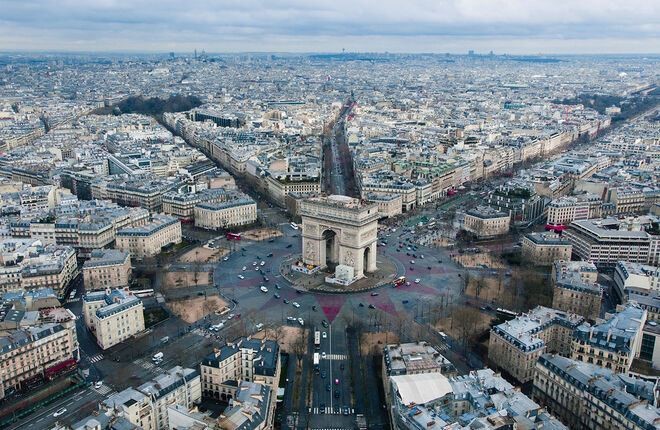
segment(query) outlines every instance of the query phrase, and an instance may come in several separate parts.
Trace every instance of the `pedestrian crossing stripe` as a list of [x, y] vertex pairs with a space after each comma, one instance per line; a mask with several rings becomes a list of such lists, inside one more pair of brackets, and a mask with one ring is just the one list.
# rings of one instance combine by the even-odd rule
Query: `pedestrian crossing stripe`
[[66, 303], [68, 304], [69, 303], [74, 303], [79, 301], [82, 299], [79, 297], [77, 298], [71, 299], [67, 299]]
[[98, 354], [89, 358], [90, 363], [95, 363], [99, 361], [103, 360], [103, 357], [104, 358], [102, 354]]
[[[326, 416], [327, 415], [343, 415], [343, 407], [340, 407], [338, 412], [335, 412], [332, 407], [327, 406], [324, 408]], [[320, 408], [318, 407], [314, 407], [313, 409], [313, 413], [317, 415], [321, 414], [320, 413]], [[354, 414], [355, 410], [351, 408], [350, 410], [350, 414]]]
[[326, 354], [325, 358], [323, 359], [330, 360], [345, 360], [348, 358], [346, 354]]
[[107, 385], [102, 385], [102, 386], [98, 388], [92, 387], [92, 389], [101, 395], [107, 395], [114, 391]]

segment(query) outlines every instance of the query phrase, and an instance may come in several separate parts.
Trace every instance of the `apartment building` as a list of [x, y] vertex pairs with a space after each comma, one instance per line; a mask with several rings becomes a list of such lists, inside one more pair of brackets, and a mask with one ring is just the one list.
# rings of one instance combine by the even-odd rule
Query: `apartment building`
[[122, 391], [111, 395], [102, 402], [101, 407], [107, 411], [111, 411], [115, 414], [122, 417], [142, 430], [157, 430], [155, 413], [150, 396], [131, 387]]
[[310, 193], [317, 194], [321, 193], [321, 184], [319, 178], [310, 178], [306, 180], [281, 180], [272, 176], [268, 176], [265, 181], [267, 191], [270, 198], [279, 205], [283, 207], [285, 206], [285, 197], [291, 193], [297, 193], [306, 194]]
[[570, 355], [571, 349], [573, 332], [577, 326], [585, 320], [582, 316], [544, 307], [540, 306], [514, 319], [495, 326], [491, 329], [488, 353], [488, 358], [493, 366], [504, 370], [521, 383], [526, 383], [533, 379], [535, 361], [546, 352], [555, 352], [565, 355]]
[[38, 311], [36, 316], [5, 302], [0, 307], [0, 375], [0, 399], [17, 390], [26, 390], [34, 387], [66, 370], [73, 368], [80, 358], [75, 322], [75, 317], [71, 311], [63, 308], [51, 308]]
[[205, 229], [216, 230], [246, 225], [256, 222], [257, 218], [257, 205], [255, 201], [250, 198], [238, 198], [238, 199], [217, 203], [202, 203], [195, 206], [194, 210], [195, 226]]
[[91, 251], [90, 259], [83, 264], [83, 275], [84, 285], [87, 291], [110, 288], [120, 288], [128, 285], [131, 277], [131, 262], [129, 253], [113, 249], [104, 249]]
[[142, 301], [131, 293], [127, 286], [122, 289], [115, 289], [107, 288], [102, 291], [90, 292], [83, 296], [83, 316], [87, 328], [94, 333], [98, 344], [102, 349], [107, 349], [143, 331], [145, 327]]
[[157, 376], [152, 380], [141, 385], [136, 389], [147, 396], [150, 400], [155, 423], [154, 428], [157, 430], [165, 430], [170, 428], [169, 424], [168, 409], [173, 405], [181, 406], [190, 409], [201, 402], [201, 382], [199, 370], [187, 368], [176, 366]]
[[627, 373], [630, 369], [634, 358], [638, 357], [641, 346], [642, 333], [647, 317], [647, 311], [636, 304], [630, 303], [614, 314], [606, 316], [605, 321], [594, 325], [584, 324], [579, 325], [575, 330], [570, 355], [572, 359], [610, 369], [617, 373]]
[[490, 238], [506, 234], [509, 231], [511, 218], [508, 213], [501, 212], [488, 206], [481, 206], [467, 211], [464, 218], [463, 229], [472, 234], [479, 239], [483, 239]]
[[132, 258], [143, 258], [152, 257], [161, 252], [162, 248], [168, 245], [180, 243], [182, 239], [181, 224], [177, 218], [171, 216], [160, 214], [153, 214], [150, 223], [137, 227], [125, 228], [117, 231], [116, 244], [116, 248], [129, 253]]
[[202, 388], [203, 396], [223, 400], [233, 399], [237, 395], [235, 381], [259, 382], [269, 386], [276, 391], [279, 378], [279, 345], [274, 340], [261, 340], [243, 337], [215, 350], [203, 360], [201, 364]]
[[557, 261], [553, 265], [552, 279], [553, 283], [553, 308], [580, 315], [589, 320], [593, 321], [600, 317], [603, 287], [596, 282], [597, 273], [594, 263], [584, 262]]
[[536, 363], [533, 388], [533, 399], [573, 430], [617, 430], [621, 429], [640, 430], [655, 430], [660, 427], [660, 413], [654, 405], [654, 384], [593, 365], [584, 363], [554, 354], [543, 354]]
[[381, 219], [394, 217], [402, 213], [402, 199], [401, 195], [393, 194], [375, 194], [371, 193], [366, 195], [367, 200], [378, 204], [378, 209]]
[[51, 288], [60, 298], [70, 282], [78, 273], [78, 267], [76, 257], [76, 252], [72, 247], [57, 245], [43, 245], [41, 241], [29, 239], [5, 239], [0, 242], [0, 292], [4, 292], [16, 290], [34, 290], [44, 288]]
[[545, 233], [536, 233], [532, 232], [524, 235], [522, 241], [522, 258], [527, 261], [537, 265], [551, 265], [558, 260], [571, 260], [572, 246], [570, 242], [555, 234]]
[[439, 373], [396, 375], [386, 378], [384, 382], [391, 427], [395, 430], [481, 429], [485, 430], [508, 429], [537, 429], [568, 430], [565, 426], [544, 410], [542, 406], [536, 403], [516, 389], [498, 374], [486, 368], [465, 375], [449, 377]]
[[552, 201], [546, 206], [547, 216], [547, 223], [551, 225], [567, 225], [576, 220], [583, 220], [596, 218], [601, 216], [602, 199], [598, 196], [593, 194], [583, 194], [576, 196], [569, 196], [561, 197]]
[[455, 374], [456, 370], [450, 361], [441, 354], [435, 348], [425, 341], [399, 344], [389, 344], [383, 350], [383, 377], [385, 381], [387, 376], [424, 373], [431, 373], [438, 372], [448, 376]]
[[374, 177], [362, 182], [361, 188], [363, 196], [371, 195], [374, 196], [392, 195], [393, 194], [401, 196], [401, 212], [407, 212], [415, 208], [417, 204], [417, 191], [415, 186], [411, 183], [398, 180], [376, 177]]
[[564, 233], [564, 237], [573, 245], [573, 253], [584, 261], [593, 261], [597, 266], [614, 267], [618, 261], [627, 261], [645, 264], [657, 265], [660, 259], [660, 236], [651, 234], [644, 230], [639, 221], [631, 220], [601, 219], [603, 220], [588, 220], [574, 221]]
[[620, 261], [616, 263], [614, 273], [614, 287], [612, 289], [622, 303], [626, 302], [630, 294], [649, 296], [653, 296], [660, 295], [660, 267], [625, 261]]
[[176, 217], [183, 220], [192, 220], [194, 217], [194, 209], [197, 204], [204, 203], [215, 203], [225, 201], [231, 196], [223, 189], [208, 189], [200, 192], [182, 193], [174, 191], [169, 192], [163, 195], [162, 200], [162, 212]]

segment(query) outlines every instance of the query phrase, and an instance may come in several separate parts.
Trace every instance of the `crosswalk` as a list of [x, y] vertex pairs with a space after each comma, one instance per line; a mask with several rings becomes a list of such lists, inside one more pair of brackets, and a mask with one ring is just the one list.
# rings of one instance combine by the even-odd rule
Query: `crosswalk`
[[155, 364], [149, 361], [142, 358], [141, 358], [134, 361], [134, 364], [138, 365], [144, 369], [147, 370], [151, 370], [157, 367]]
[[[318, 407], [314, 407], [313, 410], [313, 414], [319, 415], [317, 414], [338, 415], [342, 415], [343, 413], [343, 408], [340, 408], [335, 411], [332, 407], [327, 406], [322, 410]], [[350, 409], [350, 414], [354, 414], [354, 409]]]
[[107, 385], [102, 385], [102, 386], [98, 388], [92, 387], [92, 389], [101, 395], [105, 396], [113, 392], [112, 388]]
[[95, 363], [99, 361], [103, 360], [104, 357], [103, 354], [98, 354], [88, 358], [90, 362], [91, 363]]
[[75, 303], [80, 301], [81, 299], [80, 297], [76, 297], [78, 298], [68, 299], [66, 301], [67, 304], [71, 303]]
[[345, 360], [348, 358], [346, 354], [326, 354], [326, 355], [324, 358], [324, 359], [329, 360]]

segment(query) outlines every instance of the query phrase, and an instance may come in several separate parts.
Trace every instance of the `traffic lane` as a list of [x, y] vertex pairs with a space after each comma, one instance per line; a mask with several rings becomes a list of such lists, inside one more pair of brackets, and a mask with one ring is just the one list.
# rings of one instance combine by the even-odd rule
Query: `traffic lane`
[[[105, 398], [93, 389], [88, 387], [73, 393], [69, 396], [59, 400], [45, 407], [12, 425], [7, 429], [42, 428], [52, 428], [58, 421], [64, 423], [71, 424], [79, 420], [92, 413], [92, 411], [97, 409], [98, 402]], [[66, 408], [67, 412], [59, 417], [53, 417], [53, 413], [62, 407]]]

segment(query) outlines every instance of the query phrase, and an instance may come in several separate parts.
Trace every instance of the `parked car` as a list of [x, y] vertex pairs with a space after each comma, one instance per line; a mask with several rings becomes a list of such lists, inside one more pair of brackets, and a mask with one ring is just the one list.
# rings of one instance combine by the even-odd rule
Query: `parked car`
[[59, 408], [53, 415], [53, 417], [58, 417], [62, 415], [67, 412], [67, 409], [65, 408]]

